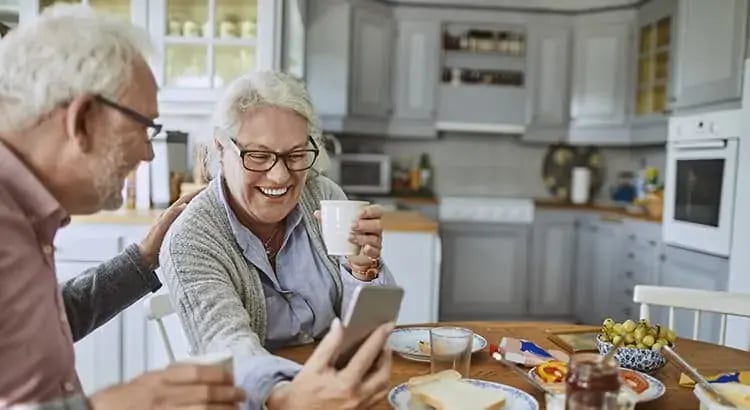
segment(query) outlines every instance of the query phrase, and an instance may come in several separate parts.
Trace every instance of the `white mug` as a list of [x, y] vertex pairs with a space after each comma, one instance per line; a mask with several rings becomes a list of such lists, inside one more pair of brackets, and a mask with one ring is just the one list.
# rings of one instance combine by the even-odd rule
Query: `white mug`
[[216, 352], [208, 353], [196, 356], [191, 356], [178, 361], [181, 363], [200, 365], [216, 366], [222, 368], [230, 374], [233, 374], [234, 370], [234, 362], [232, 353], [228, 351], [226, 352]]
[[359, 219], [360, 212], [371, 203], [364, 201], [341, 200], [323, 200], [321, 203], [321, 213], [320, 211], [323, 239], [329, 255], [342, 256], [347, 256], [358, 255], [360, 251], [360, 246], [349, 241], [349, 237], [352, 231], [352, 224]]

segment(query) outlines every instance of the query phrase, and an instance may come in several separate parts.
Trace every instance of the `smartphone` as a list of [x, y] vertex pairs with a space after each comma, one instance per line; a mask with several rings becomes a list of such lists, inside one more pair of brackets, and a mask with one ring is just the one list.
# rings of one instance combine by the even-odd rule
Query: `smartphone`
[[343, 341], [335, 362], [335, 368], [340, 369], [344, 368], [357, 351], [359, 347], [376, 328], [385, 323], [397, 320], [404, 292], [403, 288], [395, 286], [381, 286], [361, 285], [355, 289], [348, 307], [342, 319], [344, 335]]

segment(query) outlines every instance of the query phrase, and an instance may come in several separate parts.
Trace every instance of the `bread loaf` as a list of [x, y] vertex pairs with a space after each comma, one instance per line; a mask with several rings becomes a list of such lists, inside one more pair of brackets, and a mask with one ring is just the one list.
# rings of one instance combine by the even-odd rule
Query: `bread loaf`
[[504, 395], [501, 391], [484, 389], [462, 380], [460, 373], [454, 370], [446, 370], [435, 374], [414, 377], [409, 380], [407, 387], [413, 399], [439, 410], [498, 410], [503, 408], [506, 400]]

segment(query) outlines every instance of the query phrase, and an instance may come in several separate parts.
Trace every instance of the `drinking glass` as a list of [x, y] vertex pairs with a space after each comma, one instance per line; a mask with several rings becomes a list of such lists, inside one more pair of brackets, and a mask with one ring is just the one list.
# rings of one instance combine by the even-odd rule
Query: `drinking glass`
[[452, 369], [458, 371], [464, 378], [469, 377], [470, 366], [473, 343], [473, 330], [457, 327], [437, 327], [430, 330], [431, 362], [431, 373], [436, 373], [443, 370]]

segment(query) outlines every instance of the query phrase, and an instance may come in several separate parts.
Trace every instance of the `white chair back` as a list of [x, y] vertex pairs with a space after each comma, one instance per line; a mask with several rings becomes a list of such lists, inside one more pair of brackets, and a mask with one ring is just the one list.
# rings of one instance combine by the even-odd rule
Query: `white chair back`
[[692, 339], [697, 339], [700, 326], [700, 312], [719, 313], [721, 319], [719, 339], [719, 344], [725, 345], [727, 316], [750, 317], [750, 295], [746, 294], [672, 287], [635, 285], [633, 301], [640, 304], [640, 317], [650, 320], [650, 306], [661, 306], [668, 307], [668, 327], [674, 328], [675, 308], [694, 310]]
[[172, 305], [168, 293], [150, 295], [145, 301], [148, 319], [156, 322], [162, 340], [170, 363], [175, 363], [175, 355], [166, 329], [163, 320], [163, 318], [175, 313], [174, 307]]

